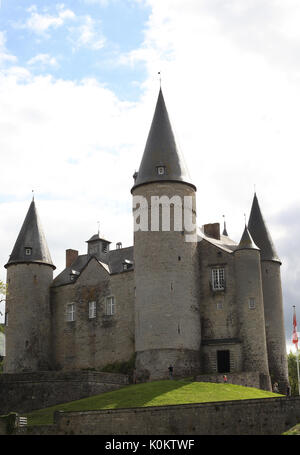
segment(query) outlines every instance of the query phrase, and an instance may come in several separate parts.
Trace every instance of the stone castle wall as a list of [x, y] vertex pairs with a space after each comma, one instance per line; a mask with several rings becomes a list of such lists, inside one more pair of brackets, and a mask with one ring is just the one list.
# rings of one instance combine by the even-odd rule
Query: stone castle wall
[[[194, 209], [190, 212], [195, 222], [196, 210], [194, 189], [187, 185], [173, 182], [160, 182], [141, 186], [134, 189], [133, 196], [142, 196], [148, 200], [148, 209], [144, 210], [148, 217], [148, 231], [138, 231], [134, 233], [134, 250], [135, 270], [136, 302], [135, 306], [137, 366], [138, 371], [148, 371], [150, 379], [163, 378], [171, 361], [177, 371], [183, 375], [192, 370], [199, 370], [201, 334], [200, 316], [199, 311], [198, 272], [196, 252], [197, 242], [186, 242], [186, 231], [174, 231], [174, 211], [183, 205], [175, 203], [171, 210], [169, 231], [163, 230], [161, 222], [156, 231], [151, 230], [151, 196], [180, 197], [182, 202], [185, 195], [192, 197]], [[164, 209], [165, 205], [160, 212], [160, 221]], [[171, 351], [174, 355], [170, 356]]]
[[271, 398], [195, 404], [128, 409], [76, 412], [57, 412], [55, 416], [55, 426], [28, 427], [26, 434], [36, 434], [113, 435], [236, 435], [279, 435], [300, 422], [300, 397], [281, 398]]
[[[91, 260], [76, 282], [68, 285], [52, 288], [53, 331], [54, 349], [54, 361], [55, 369], [70, 370], [89, 368], [99, 369], [110, 363], [128, 361], [134, 353], [134, 277], [132, 271], [122, 273], [110, 276], [106, 270], [95, 260]], [[115, 315], [106, 315], [105, 305], [107, 296], [115, 296]], [[75, 321], [66, 321], [66, 307], [68, 303], [75, 303]], [[96, 318], [89, 318], [89, 301], [96, 301]]]
[[6, 341], [6, 355], [4, 363], [4, 372], [9, 373], [28, 371], [37, 371], [51, 369], [51, 318], [49, 292], [49, 288], [52, 282], [53, 276], [53, 271], [52, 267], [42, 264], [32, 263], [24, 264], [10, 264], [7, 269], [7, 282], [8, 288], [6, 305], [7, 319], [8, 323], [5, 329]]
[[124, 375], [85, 371], [87, 372], [74, 371], [66, 373], [54, 372], [25, 373], [21, 374], [4, 374], [0, 375], [0, 415], [12, 412], [25, 412], [75, 400], [109, 391], [115, 390], [128, 384], [128, 377]]

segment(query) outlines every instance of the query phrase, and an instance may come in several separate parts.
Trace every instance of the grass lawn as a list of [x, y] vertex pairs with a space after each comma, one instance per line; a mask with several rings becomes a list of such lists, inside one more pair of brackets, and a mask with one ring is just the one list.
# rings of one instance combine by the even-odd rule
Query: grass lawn
[[112, 392], [108, 392], [79, 400], [62, 404], [39, 410], [34, 411], [27, 415], [28, 419], [28, 425], [53, 424], [53, 414], [55, 410], [72, 411], [82, 411], [124, 408], [156, 406], [184, 404], [247, 399], [278, 397], [283, 395], [276, 394], [258, 389], [238, 385], [218, 383], [194, 382], [190, 379], [183, 379], [179, 380], [169, 380], [157, 381], [127, 386], [121, 389]]

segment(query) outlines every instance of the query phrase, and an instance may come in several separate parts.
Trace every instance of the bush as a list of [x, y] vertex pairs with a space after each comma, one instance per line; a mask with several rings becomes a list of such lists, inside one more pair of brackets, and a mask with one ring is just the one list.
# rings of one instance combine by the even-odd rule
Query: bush
[[135, 353], [128, 361], [122, 362], [116, 362], [109, 364], [105, 365], [101, 370], [103, 372], [116, 373], [123, 374], [132, 375], [135, 365]]

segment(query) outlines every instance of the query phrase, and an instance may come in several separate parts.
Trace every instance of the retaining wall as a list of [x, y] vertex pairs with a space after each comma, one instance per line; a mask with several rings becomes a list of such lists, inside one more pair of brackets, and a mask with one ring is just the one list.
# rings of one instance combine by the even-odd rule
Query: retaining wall
[[60, 411], [55, 414], [54, 420], [55, 424], [51, 426], [42, 426], [28, 427], [27, 434], [32, 434], [105, 435], [279, 435], [300, 422], [300, 397], [284, 397], [282, 398], [271, 398], [208, 403], [141, 408], [78, 412], [64, 412]]
[[128, 376], [119, 374], [106, 373], [89, 371], [74, 371], [67, 372], [47, 371], [49, 372], [9, 374], [0, 374], [0, 414], [5, 414], [12, 411], [22, 413], [58, 404], [76, 400], [109, 391], [115, 390], [128, 384]]

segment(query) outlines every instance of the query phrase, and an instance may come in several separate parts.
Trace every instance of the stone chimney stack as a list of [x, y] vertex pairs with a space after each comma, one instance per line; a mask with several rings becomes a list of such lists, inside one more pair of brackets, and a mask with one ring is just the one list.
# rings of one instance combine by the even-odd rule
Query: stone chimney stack
[[77, 259], [78, 255], [78, 251], [76, 250], [71, 249], [67, 249], [66, 252], [66, 268], [71, 266], [72, 263]]
[[206, 224], [203, 226], [205, 235], [206, 235], [209, 237], [220, 240], [220, 224], [218, 223], [212, 223], [210, 224]]

